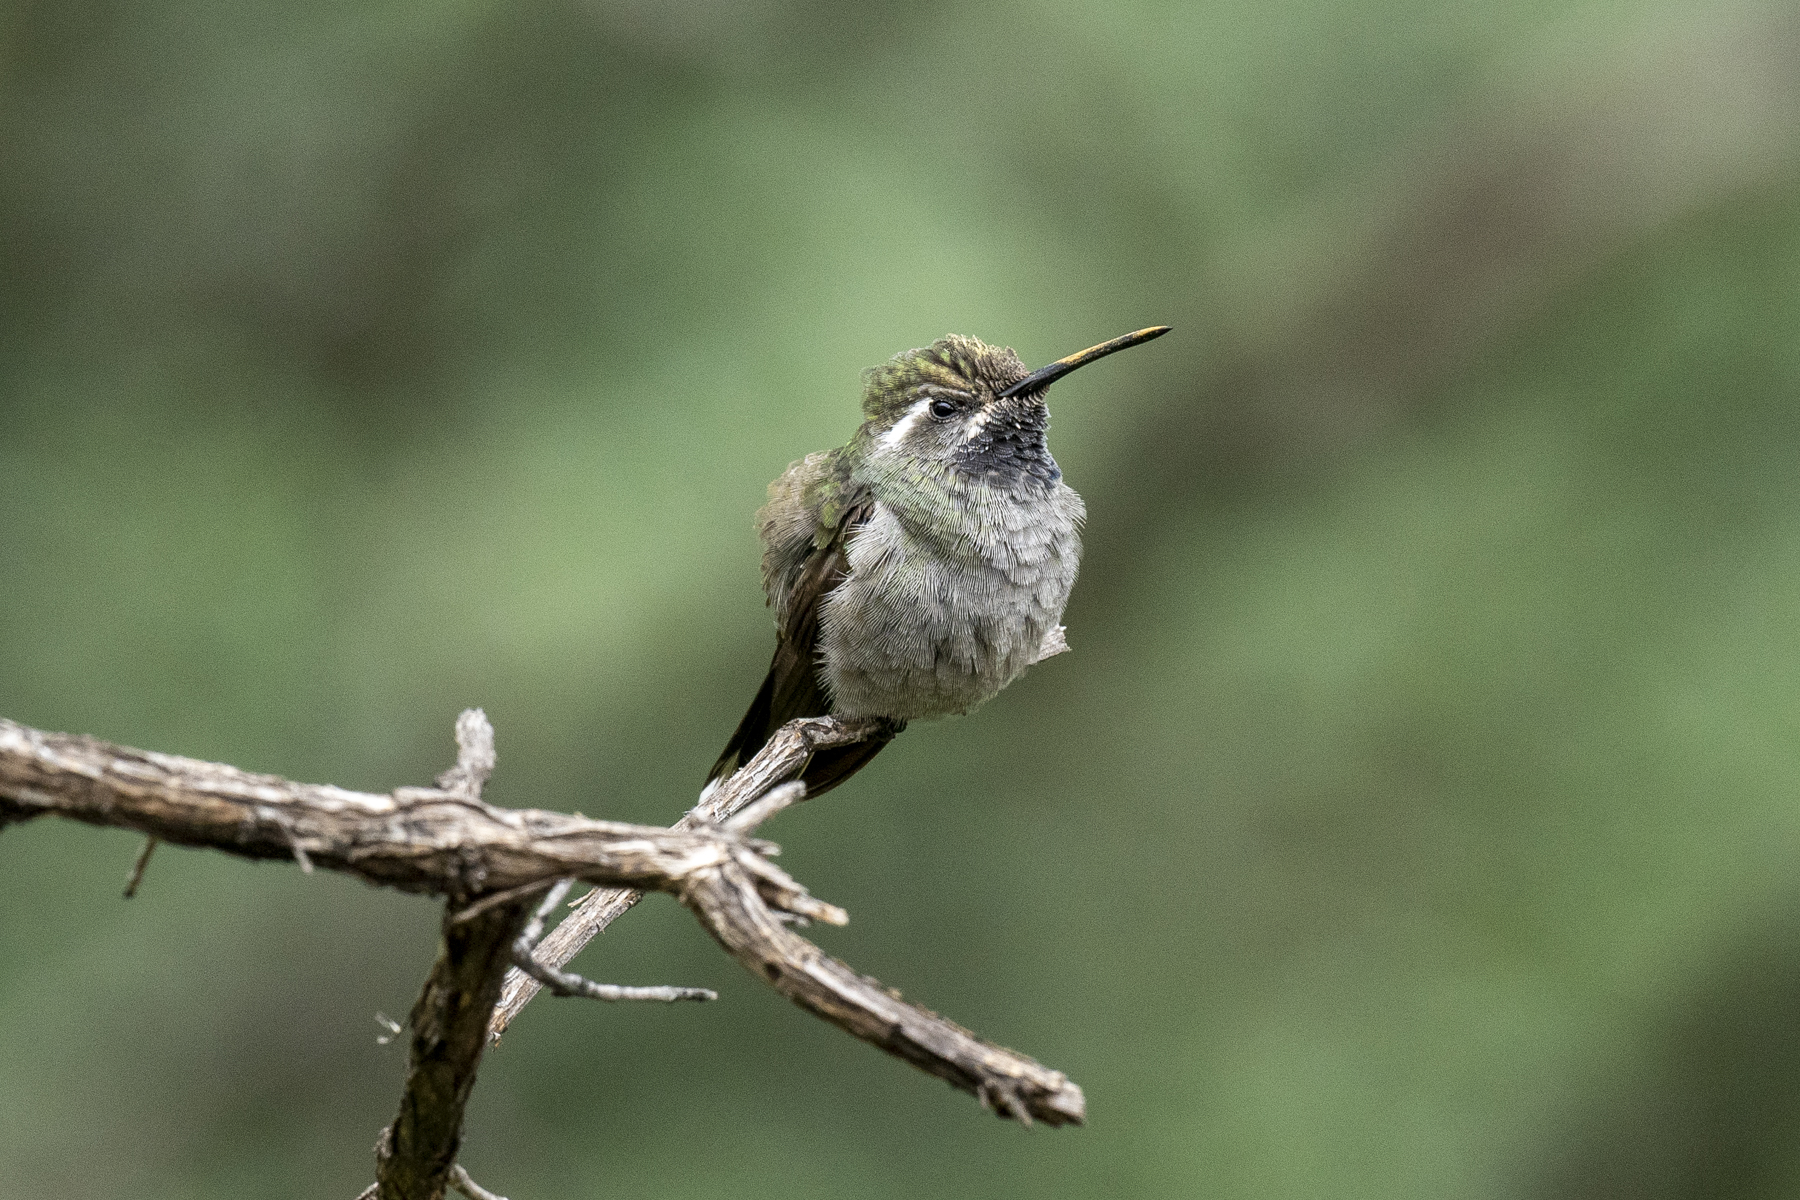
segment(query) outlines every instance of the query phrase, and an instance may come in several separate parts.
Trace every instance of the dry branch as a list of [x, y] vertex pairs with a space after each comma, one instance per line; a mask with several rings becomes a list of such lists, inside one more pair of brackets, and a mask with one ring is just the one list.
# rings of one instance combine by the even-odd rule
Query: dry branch
[[[798, 775], [815, 751], [858, 743], [882, 728], [882, 722], [852, 722], [830, 717], [796, 719], [783, 726], [751, 760], [725, 780], [703, 793], [698, 804], [673, 827], [677, 830], [691, 830], [720, 824], [784, 781]], [[533, 957], [552, 970], [565, 967], [586, 944], [636, 904], [646, 893], [632, 888], [598, 888], [584, 897], [572, 913], [540, 942]], [[509, 970], [490, 1029], [496, 1040], [543, 986], [521, 969]]]
[[[409, 1065], [396, 1120], [383, 1130], [376, 1144], [378, 1200], [441, 1200], [457, 1169], [464, 1115], [487, 1039], [485, 1027], [515, 938], [526, 923], [526, 906], [519, 902], [491, 908], [476, 920], [456, 920], [454, 898], [445, 908], [438, 955], [410, 1015]], [[495, 763], [492, 727], [479, 708], [463, 712], [456, 723], [457, 765], [437, 779], [440, 789], [478, 804], [481, 790]]]
[[[676, 894], [721, 945], [752, 973], [807, 1010], [973, 1094], [1002, 1115], [1054, 1124], [1080, 1123], [1085, 1111], [1080, 1089], [1063, 1076], [901, 999], [785, 928], [777, 912], [841, 924], [843, 912], [817, 900], [757, 851], [768, 847], [715, 824], [796, 772], [813, 750], [861, 737], [856, 727], [825, 718], [792, 723], [675, 829], [659, 829], [542, 811], [498, 809], [479, 800], [473, 766], [463, 762], [435, 788], [401, 788], [389, 796], [294, 782], [218, 764], [119, 747], [82, 736], [46, 733], [0, 719], [0, 824], [46, 815], [130, 829], [179, 845], [205, 846], [245, 858], [305, 859], [319, 868], [349, 873], [372, 884], [447, 896], [457, 910], [446, 918], [443, 966], [457, 1015], [446, 1039], [465, 1046], [470, 1013], [485, 1027], [494, 1001], [467, 981], [497, 969], [526, 920], [526, 905], [557, 880], [575, 877], [607, 889], [662, 890]], [[464, 942], [459, 928], [480, 923], [484, 936]], [[431, 1166], [446, 1173], [453, 1160], [439, 1156]], [[441, 973], [435, 968], [422, 1007]]]
[[[858, 972], [787, 929], [770, 908], [758, 901], [756, 887], [739, 862], [699, 870], [681, 893], [682, 901], [732, 956], [788, 999], [850, 1033], [974, 1095], [996, 1113], [1030, 1126], [1034, 1118], [1052, 1125], [1083, 1123], [1086, 1105], [1081, 1090], [1063, 1075], [980, 1037], [934, 1013], [902, 1000], [899, 993]], [[716, 884], [699, 882], [707, 875], [716, 876]]]
[[525, 907], [517, 904], [494, 909], [470, 922], [445, 921], [438, 956], [410, 1016], [409, 1066], [397, 1117], [376, 1142], [379, 1200], [441, 1200], [460, 1149], [463, 1117], [486, 1041], [486, 1026], [513, 943], [526, 918]]
[[315, 866], [347, 873], [379, 886], [465, 899], [569, 876], [596, 883], [674, 891], [687, 872], [730, 856], [733, 839], [709, 830], [674, 831], [534, 810], [500, 810], [462, 791], [404, 787], [389, 795], [356, 792], [332, 786], [297, 783], [224, 765], [119, 747], [82, 736], [44, 733], [0, 719], [0, 815], [16, 821], [49, 814], [98, 825], [133, 829], [173, 844], [208, 847], [251, 859], [305, 859]]

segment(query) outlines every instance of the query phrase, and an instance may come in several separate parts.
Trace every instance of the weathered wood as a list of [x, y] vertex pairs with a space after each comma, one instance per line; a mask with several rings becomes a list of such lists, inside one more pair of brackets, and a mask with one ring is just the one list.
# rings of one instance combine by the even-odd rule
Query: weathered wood
[[84, 736], [40, 732], [0, 718], [0, 811], [13, 821], [49, 814], [98, 825], [133, 829], [172, 844], [207, 847], [251, 859], [290, 859], [355, 876], [375, 885], [455, 897], [471, 897], [565, 877], [650, 890], [670, 890], [687, 872], [730, 856], [733, 839], [701, 826], [679, 831], [533, 810], [501, 810], [463, 792], [432, 788], [402, 788], [389, 795], [294, 782], [221, 764], [119, 747]]
[[758, 899], [755, 884], [741, 864], [728, 863], [694, 872], [678, 894], [720, 944], [748, 970], [803, 1009], [975, 1096], [999, 1115], [1030, 1125], [1034, 1118], [1054, 1126], [1084, 1123], [1085, 1101], [1081, 1089], [1061, 1073], [987, 1041], [943, 1017], [903, 1000], [899, 993], [858, 972], [792, 932]]
[[447, 910], [438, 955], [410, 1017], [409, 1066], [398, 1115], [376, 1142], [379, 1200], [442, 1200], [460, 1149], [463, 1117], [487, 1040], [487, 1025], [510, 954], [510, 948], [527, 918], [528, 904], [512, 904], [493, 909], [471, 920], [456, 922]]
[[160, 841], [347, 873], [373, 885], [447, 897], [440, 953], [413, 1013], [411, 1066], [399, 1115], [378, 1144], [381, 1197], [438, 1200], [454, 1167], [463, 1111], [483, 1048], [530, 994], [501, 1009], [502, 979], [532, 904], [560, 879], [581, 879], [599, 885], [561, 949], [537, 957], [558, 966], [648, 889], [676, 894], [721, 946], [757, 977], [806, 1010], [976, 1096], [1002, 1116], [1059, 1125], [1083, 1121], [1083, 1093], [1067, 1078], [907, 1001], [788, 930], [778, 913], [842, 924], [844, 912], [813, 897], [763, 855], [774, 848], [749, 837], [749, 826], [795, 797], [775, 796], [729, 828], [721, 823], [800, 771], [813, 751], [860, 741], [870, 730], [826, 717], [792, 722], [672, 830], [543, 811], [499, 809], [480, 800], [480, 787], [493, 767], [492, 730], [476, 709], [458, 722], [459, 761], [437, 786], [374, 794], [250, 773], [231, 766], [116, 746], [85, 736], [43, 732], [0, 718], [0, 825], [48, 815], [137, 831]]
[[[816, 750], [855, 744], [884, 728], [882, 721], [846, 721], [830, 717], [796, 719], [783, 726], [748, 763], [715, 787], [703, 793], [697, 805], [678, 821], [674, 830], [691, 830], [720, 824], [777, 785], [797, 775]], [[584, 897], [571, 913], [539, 942], [534, 959], [557, 970], [567, 965], [585, 945], [638, 902], [645, 892], [629, 888], [598, 888]], [[497, 1040], [542, 985], [516, 967], [508, 973], [492, 1024], [492, 1036]]]

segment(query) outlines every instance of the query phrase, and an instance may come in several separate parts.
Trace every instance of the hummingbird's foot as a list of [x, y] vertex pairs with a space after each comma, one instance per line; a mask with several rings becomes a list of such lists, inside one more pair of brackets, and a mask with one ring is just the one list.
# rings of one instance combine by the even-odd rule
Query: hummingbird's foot
[[827, 719], [836, 723], [837, 729], [826, 737], [809, 736], [808, 743], [811, 748], [833, 747], [865, 741], [890, 741], [907, 727], [904, 719], [882, 716], [867, 716], [862, 717], [832, 717]]
[[565, 897], [574, 881], [563, 878], [552, 887], [528, 924], [511, 948], [512, 963], [558, 997], [578, 996], [605, 1001], [647, 1001], [670, 1002], [689, 1000], [716, 1000], [718, 994], [708, 989], [666, 986], [632, 987], [597, 983], [575, 973], [563, 971], [535, 959], [533, 951], [543, 934], [545, 919]]

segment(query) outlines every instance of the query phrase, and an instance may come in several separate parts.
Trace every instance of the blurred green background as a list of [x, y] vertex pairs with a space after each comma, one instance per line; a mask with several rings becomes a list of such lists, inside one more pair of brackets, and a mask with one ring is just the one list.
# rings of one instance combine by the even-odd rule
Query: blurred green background
[[[364, 789], [425, 782], [449, 762], [456, 711], [484, 705], [500, 735], [495, 801], [663, 823], [681, 813], [760, 680], [771, 644], [751, 520], [769, 478], [854, 430], [860, 369], [953, 330], [1012, 346], [1034, 364], [1151, 322], [1177, 333], [1059, 385], [1052, 448], [1091, 508], [1087, 560], [1067, 618], [1073, 647], [969, 719], [915, 727], [850, 786], [772, 826], [787, 868], [854, 919], [817, 937], [834, 954], [1084, 1085], [1091, 1126], [1029, 1133], [786, 1005], [728, 961], [674, 903], [656, 896], [577, 960], [602, 980], [716, 986], [716, 1006], [532, 1005], [482, 1069], [463, 1161], [514, 1197], [1800, 1197], [1800, 20], [1787, 4], [1213, 0], [1195, 5], [700, 3], [73, 3], [0, 9], [0, 714], [30, 724]], [[435, 906], [296, 869], [165, 849], [133, 903], [118, 899], [135, 837], [42, 821], [0, 834], [0, 1191], [25, 1197], [350, 1197], [367, 1182], [405, 1061], [372, 1017], [406, 1012], [434, 950]]]

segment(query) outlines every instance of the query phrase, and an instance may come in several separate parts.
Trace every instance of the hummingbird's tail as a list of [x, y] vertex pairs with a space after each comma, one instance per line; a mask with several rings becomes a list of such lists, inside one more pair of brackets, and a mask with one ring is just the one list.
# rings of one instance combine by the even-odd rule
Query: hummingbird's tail
[[815, 753], [801, 773], [800, 781], [805, 784], [808, 798], [816, 797], [841, 783], [858, 771], [886, 746], [900, 730], [896, 728], [852, 745], [821, 750]]
[[752, 757], [767, 741], [773, 731], [769, 724], [776, 675], [771, 671], [707, 777], [707, 785], [726, 779]]
[[[822, 691], [814, 690], [803, 698], [811, 703], [800, 702], [801, 696], [777, 697], [781, 656], [778, 651], [777, 660], [725, 748], [707, 776], [708, 785], [725, 779], [756, 755], [780, 726], [795, 718], [828, 715], [829, 708]], [[838, 785], [866, 765], [904, 726], [904, 722], [893, 722], [891, 727], [856, 744], [819, 750], [810, 758], [798, 778], [806, 785], [808, 798], [815, 797]], [[776, 713], [777, 701], [785, 698], [781, 713]]]

